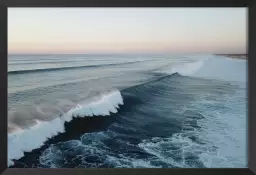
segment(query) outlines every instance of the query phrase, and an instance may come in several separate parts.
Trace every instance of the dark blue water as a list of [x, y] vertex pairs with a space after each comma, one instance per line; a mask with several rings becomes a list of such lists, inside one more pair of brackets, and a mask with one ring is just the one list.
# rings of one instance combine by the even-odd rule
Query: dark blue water
[[9, 167], [78, 168], [121, 168], [174, 168], [235, 167], [246, 167], [246, 114], [247, 110], [246, 79], [246, 61], [236, 60], [208, 55], [47, 55], [35, 56], [18, 55], [9, 57], [8, 88], [9, 119], [8, 154]]

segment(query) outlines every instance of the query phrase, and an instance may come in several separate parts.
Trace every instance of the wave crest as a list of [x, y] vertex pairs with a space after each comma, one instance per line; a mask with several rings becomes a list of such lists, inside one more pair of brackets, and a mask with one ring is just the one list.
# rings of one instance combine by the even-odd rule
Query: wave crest
[[[162, 73], [172, 74], [177, 73], [183, 76], [190, 76], [199, 78], [214, 79], [222, 80], [227, 81], [242, 82], [246, 81], [247, 77], [246, 73], [247, 65], [247, 60], [239, 60], [227, 58], [225, 57], [215, 56], [211, 55], [213, 56], [206, 56], [199, 59], [197, 61], [184, 63], [173, 64], [159, 71]], [[237, 71], [237, 70], [241, 70], [242, 71]]]
[[162, 73], [173, 74], [177, 73], [183, 76], [187, 76], [192, 75], [198, 71], [204, 64], [204, 60], [199, 60], [201, 61], [197, 61], [188, 63], [176, 64], [170, 66], [172, 67], [167, 67], [161, 70], [160, 72]]
[[78, 104], [77, 106], [61, 116], [54, 119], [50, 121], [44, 122], [36, 121], [37, 124], [27, 129], [21, 129], [16, 132], [8, 134], [8, 166], [14, 165], [13, 159], [18, 159], [24, 156], [24, 152], [29, 152], [43, 145], [46, 140], [56, 135], [65, 131], [64, 123], [69, 122], [75, 117], [91, 117], [95, 115], [102, 116], [110, 115], [110, 112], [116, 113], [119, 105], [123, 105], [123, 99], [120, 92], [116, 90], [117, 91], [112, 91], [108, 93], [102, 94], [99, 97], [101, 98], [94, 101], [83, 104]]

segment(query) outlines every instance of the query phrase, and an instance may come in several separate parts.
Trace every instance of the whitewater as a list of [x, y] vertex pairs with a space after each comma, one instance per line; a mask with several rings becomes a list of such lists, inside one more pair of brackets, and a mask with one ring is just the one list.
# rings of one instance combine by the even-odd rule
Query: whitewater
[[[246, 73], [247, 61], [212, 55], [67, 55], [42, 56], [34, 55], [10, 55], [8, 60], [10, 63], [8, 67], [8, 165], [15, 167], [23, 166], [28, 167], [158, 167], [247, 167], [246, 156], [246, 85], [247, 80]], [[74, 130], [83, 130], [80, 126], [76, 128], [76, 120], [86, 123], [86, 127], [90, 127], [90, 132], [82, 131], [67, 138], [63, 137], [61, 141], [55, 139], [62, 134], [66, 136]], [[66, 151], [61, 150], [63, 146], [74, 152], [70, 159], [65, 158]], [[31, 153], [35, 159], [29, 159], [27, 153]], [[118, 152], [115, 145], [121, 145]], [[128, 148], [122, 151], [122, 146]], [[168, 127], [162, 123], [169, 123]], [[80, 161], [74, 163], [75, 158]], [[46, 144], [49, 139], [51, 144]], [[90, 122], [96, 124], [90, 126]], [[155, 133], [150, 132], [155, 129]]]

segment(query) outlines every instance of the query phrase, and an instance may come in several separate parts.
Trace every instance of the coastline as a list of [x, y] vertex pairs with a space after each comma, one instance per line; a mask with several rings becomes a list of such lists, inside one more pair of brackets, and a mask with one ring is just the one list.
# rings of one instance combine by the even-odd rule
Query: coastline
[[218, 56], [223, 56], [236, 59], [248, 59], [248, 54], [214, 54]]

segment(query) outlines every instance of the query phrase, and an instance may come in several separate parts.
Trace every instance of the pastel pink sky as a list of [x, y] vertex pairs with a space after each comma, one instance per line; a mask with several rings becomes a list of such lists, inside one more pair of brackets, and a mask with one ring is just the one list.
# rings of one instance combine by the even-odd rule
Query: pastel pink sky
[[246, 53], [247, 39], [247, 8], [8, 8], [8, 53], [67, 53], [130, 52], [193, 52], [216, 53]]

